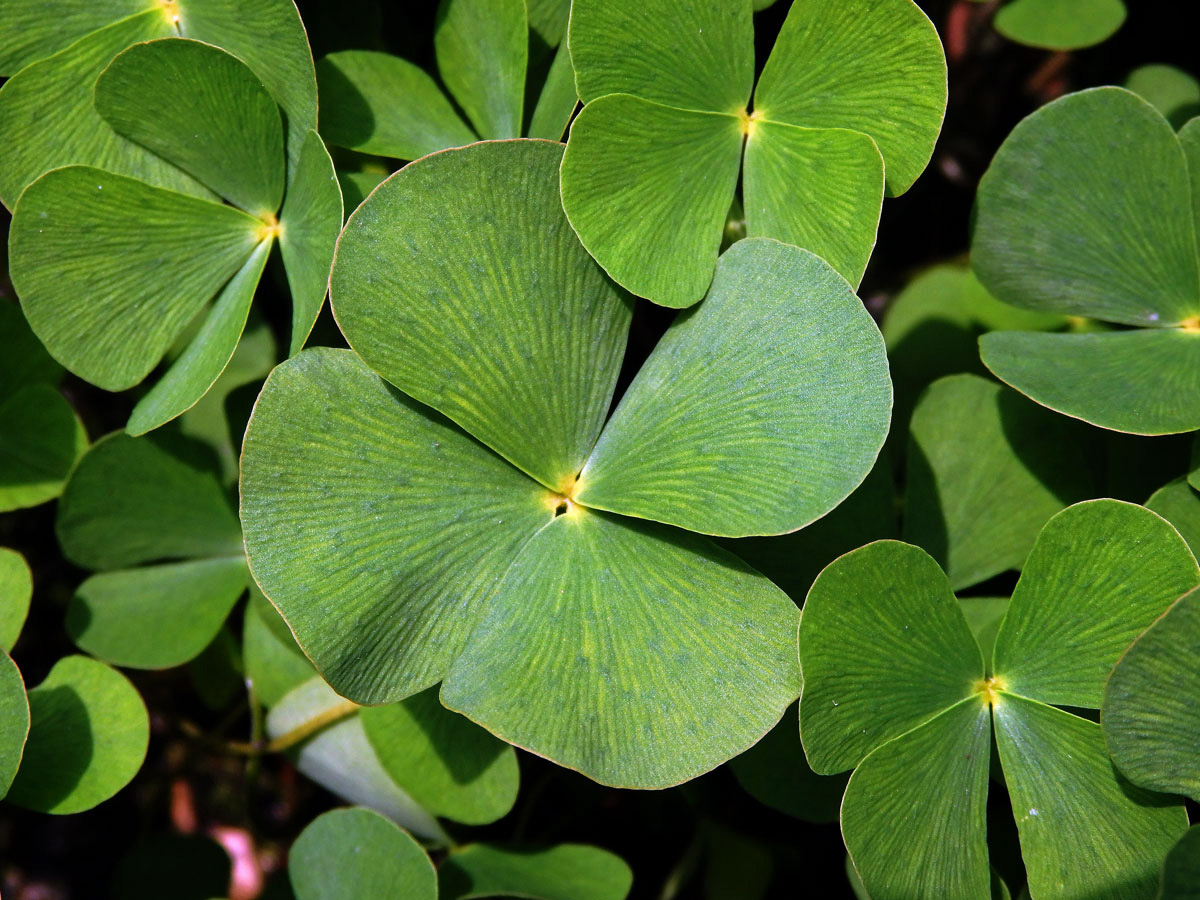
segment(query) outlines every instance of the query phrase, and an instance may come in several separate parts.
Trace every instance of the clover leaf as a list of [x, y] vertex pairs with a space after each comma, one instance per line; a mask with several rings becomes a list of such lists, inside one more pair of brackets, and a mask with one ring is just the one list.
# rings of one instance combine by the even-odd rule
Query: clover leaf
[[1010, 0], [995, 13], [994, 26], [998, 32], [1011, 40], [1030, 46], [1055, 50], [1070, 50], [1084, 48], [1104, 41], [1120, 28], [1127, 16], [1123, 0]]
[[1179, 598], [1169, 609], [1129, 646], [1114, 668], [1105, 686], [1101, 722], [1109, 751], [1118, 769], [1134, 783], [1147, 789], [1185, 795], [1200, 802], [1200, 760], [1196, 757], [1200, 741], [1200, 716], [1194, 702], [1200, 682], [1200, 593], [1194, 590]]
[[999, 299], [1027, 309], [1093, 318], [1134, 328], [1083, 334], [1047, 334], [1008, 330], [982, 336], [980, 346], [983, 362], [1001, 379], [1045, 406], [1105, 428], [1141, 434], [1172, 433], [1200, 429], [1200, 278], [1196, 220], [1200, 205], [1200, 181], [1189, 171], [1200, 168], [1200, 119], [1194, 119], [1177, 134], [1152, 105], [1123, 88], [1103, 87], [1071, 94], [1045, 106], [1021, 122], [1001, 147], [979, 186], [971, 262], [983, 285]]
[[1123, 648], [1179, 596], [1200, 583], [1200, 570], [1185, 543], [1169, 524], [1147, 509], [1114, 500], [1097, 500], [1074, 505], [1053, 517], [1040, 532], [998, 631], [990, 668], [941, 569], [922, 550], [896, 541], [872, 543], [834, 562], [819, 577], [807, 599], [798, 636], [805, 686], [800, 709], [801, 738], [815, 771], [829, 774], [854, 767], [842, 804], [842, 831], [852, 859], [874, 900], [920, 896], [990, 896], [985, 816], [992, 728], [1015, 817], [1032, 898], [1153, 897], [1160, 862], [1188, 824], [1183, 807], [1124, 782], [1113, 771], [1098, 724], [1059, 707], [1099, 708], [1106, 675]]
[[414, 64], [391, 54], [365, 50], [344, 50], [327, 55], [316, 64], [321, 98], [321, 133], [330, 144], [372, 154], [408, 160], [478, 140], [512, 138], [522, 136], [559, 140], [577, 103], [571, 60], [564, 46], [555, 54], [527, 129], [523, 129], [530, 32], [544, 33], [547, 43], [558, 43], [570, 3], [527, 4], [521, 0], [442, 0], [434, 41], [441, 79], [472, 125], [467, 125], [431, 76]]
[[799, 688], [794, 651], [795, 605], [770, 582], [694, 531], [727, 536], [793, 531], [829, 511], [863, 480], [884, 441], [891, 398], [880, 334], [847, 283], [813, 254], [769, 240], [745, 240], [727, 251], [705, 303], [676, 319], [605, 424], [625, 346], [631, 305], [589, 258], [564, 219], [556, 187], [561, 144], [517, 140], [481, 143], [419, 159], [391, 177], [350, 218], [340, 240], [331, 283], [334, 313], [354, 352], [312, 348], [274, 370], [264, 387], [247, 431], [243, 453], [242, 519], [252, 573], [324, 677], [343, 695], [367, 705], [403, 698], [444, 680], [441, 701], [502, 737], [607, 783], [660, 787], [696, 776], [754, 743], [775, 722]]
[[1166, 64], [1148, 64], [1134, 69], [1126, 79], [1124, 86], [1150, 103], [1163, 115], [1174, 128], [1178, 129], [1200, 112], [1200, 81], [1181, 69]]
[[101, 440], [80, 460], [60, 500], [57, 529], [63, 552], [79, 566], [100, 571], [82, 582], [68, 608], [65, 628], [80, 648], [116, 665], [155, 669], [176, 666], [194, 658], [213, 640], [236, 600], [246, 591], [248, 576], [237, 518], [203, 447], [168, 434], [134, 438], [118, 432]]
[[[317, 127], [317, 99], [315, 77], [307, 36], [292, 0], [259, 0], [251, 4], [227, 0], [103, 0], [81, 4], [57, 4], [50, 15], [41, 0], [0, 0], [0, 17], [7, 24], [0, 42], [0, 75], [13, 75], [0, 89], [0, 129], [11, 141], [0, 161], [0, 202], [12, 209], [24, 187], [50, 169], [72, 164], [93, 165], [161, 187], [206, 196], [205, 190], [149, 150], [134, 145], [113, 130], [92, 106], [94, 81], [115, 56], [134, 43], [168, 37], [185, 37], [223, 48], [250, 66], [286, 115], [288, 131], [287, 149], [290, 169], [297, 168], [307, 133]], [[147, 87], [178, 101], [191, 86], [177, 82], [168, 93], [161, 84]]]
[[[74, 164], [46, 173], [23, 191], [10, 233], [11, 277], [31, 326], [53, 356], [80, 377], [109, 390], [126, 390], [146, 377], [192, 320], [207, 308], [202, 326], [163, 377], [136, 405], [127, 429], [137, 435], [162, 425], [192, 406], [218, 378], [233, 355], [249, 313], [250, 303], [274, 241], [279, 240], [293, 296], [292, 350], [301, 347], [323, 302], [333, 243], [341, 221], [340, 194], [327, 152], [314, 131], [306, 134], [286, 197], [281, 112], [255, 73], [227, 52], [197, 41], [173, 38], [134, 45], [114, 58], [95, 83], [95, 108], [114, 130], [190, 180], [205, 197], [192, 196], [99, 168]], [[167, 85], [190, 97], [185, 104]]]
[[562, 844], [544, 847], [476, 843], [453, 849], [438, 871], [439, 897], [443, 900], [471, 900], [489, 897], [517, 897], [538, 900], [624, 900], [630, 889], [633, 877], [628, 865], [616, 855], [597, 847], [580, 844]]
[[702, 298], [709, 285], [741, 170], [747, 235], [772, 237], [817, 253], [853, 284], [860, 280], [873, 247], [884, 193], [903, 194], [925, 167], [942, 123], [946, 100], [946, 65], [936, 30], [912, 0], [793, 3], [754, 92], [754, 112], [749, 111], [755, 69], [750, 0], [687, 4], [658, 0], [575, 0], [569, 27], [569, 46], [583, 109], [573, 124], [562, 169], [562, 200], [568, 218], [583, 244], [612, 278], [635, 294], [670, 307], [687, 307]]

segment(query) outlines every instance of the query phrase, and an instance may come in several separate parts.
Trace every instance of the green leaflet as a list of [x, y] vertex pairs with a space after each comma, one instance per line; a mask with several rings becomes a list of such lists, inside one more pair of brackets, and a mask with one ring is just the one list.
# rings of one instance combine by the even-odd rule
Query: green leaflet
[[1116, 778], [1097, 724], [1035, 701], [1002, 693], [993, 708], [997, 745], [1017, 822], [1032, 895], [1083, 900], [1101, 895], [1119, 900], [1154, 896], [1160, 861], [1187, 827], [1186, 813], [1169, 798], [1139, 790]]
[[563, 217], [555, 182], [562, 146], [548, 142], [514, 141], [447, 151], [409, 165], [379, 189], [351, 217], [340, 240], [332, 280], [332, 307], [348, 342], [369, 366], [414, 398], [433, 407], [552, 490], [568, 491], [597, 437], [609, 406], [624, 350], [631, 305], [590, 260]]
[[137, 691], [124, 676], [102, 663], [82, 656], [68, 656], [58, 661], [42, 683], [28, 692], [30, 716], [29, 736], [21, 766], [6, 798], [11, 802], [42, 812], [65, 814], [88, 810], [112, 796], [133, 778], [145, 757], [149, 735], [147, 711]]
[[[281, 204], [284, 188], [283, 136], [279, 108], [253, 72], [234, 57], [216, 47], [196, 41], [184, 40], [171, 42], [157, 41], [135, 45], [117, 56], [100, 75], [95, 84], [94, 107], [118, 134], [144, 147], [174, 165], [229, 202], [258, 218], [272, 215]], [[222, 121], [221, 131], [196, 132], [196, 122]], [[179, 103], [180, 95], [187, 95], [187, 104]]]
[[1131, 72], [1125, 82], [1125, 87], [1150, 103], [1177, 129], [1200, 112], [1200, 82], [1184, 71], [1173, 66], [1160, 64], [1142, 65]]
[[753, 114], [747, 109], [753, 81], [753, 37], [749, 4], [730, 2], [681, 5], [660, 0], [580, 0], [572, 6], [569, 45], [584, 110], [573, 125], [562, 172], [563, 206], [584, 245], [617, 283], [662, 305], [685, 308], [703, 296], [735, 185], [742, 137], [747, 135], [744, 203], [749, 234], [777, 238], [820, 254], [856, 285], [873, 247], [886, 174], [888, 193], [904, 193], [927, 163], [940, 128], [946, 100], [945, 63], [935, 29], [911, 0], [830, 4], [801, 0], [792, 5], [755, 93]]
[[1143, 330], [1073, 335], [997, 333], [981, 339], [982, 359], [997, 376], [1043, 405], [1106, 428], [1143, 434], [1172, 433], [1200, 428], [1200, 412], [1191, 398], [1200, 375], [1194, 320], [1200, 312], [1200, 278], [1195, 207], [1187, 157], [1190, 136], [1178, 137], [1159, 111], [1126, 89], [1106, 87], [1071, 94], [1043, 107], [1020, 123], [999, 150], [979, 188], [971, 262], [984, 285], [1001, 300], [1030, 309], [1085, 316], [1139, 327]]
[[576, 507], [541, 529], [522, 549], [493, 595], [488, 610], [443, 682], [442, 701], [510, 741], [606, 784], [630, 787], [662, 787], [688, 780], [741, 752], [765, 734], [801, 687], [793, 665], [796, 608], [782, 592], [733, 557], [696, 535]]
[[312, 734], [288, 752], [298, 770], [346, 801], [363, 805], [431, 842], [446, 843], [448, 838], [432, 815], [395, 783], [384, 768], [366, 736], [359, 708], [340, 697], [319, 677], [312, 676], [285, 694], [272, 708], [266, 722], [267, 735], [276, 740], [298, 729]]
[[1122, 0], [1013, 0], [997, 12], [994, 22], [996, 30], [1012, 40], [1031, 46], [1057, 50], [1069, 50], [1090, 46], [1104, 41], [1119, 29], [1125, 20], [1126, 10]]
[[75, 462], [87, 448], [88, 440], [82, 424], [68, 402], [57, 389], [47, 384], [31, 384], [0, 400], [0, 512], [40, 505], [59, 495]]
[[347, 50], [330, 54], [319, 61], [316, 68], [322, 103], [321, 134], [330, 144], [369, 153], [403, 159], [416, 159], [438, 150], [472, 143], [477, 137], [460, 118], [432, 78], [417, 66], [393, 55], [368, 50]]
[[733, 537], [794, 531], [827, 513], [858, 486], [873, 466], [888, 430], [891, 396], [880, 334], [847, 283], [818, 257], [772, 240], [749, 239], [736, 243], [722, 257], [704, 304], [677, 317], [631, 384], [579, 476], [574, 499], [586, 505], [708, 533]]
[[413, 838], [382, 816], [368, 809], [357, 807], [326, 812], [311, 822], [296, 840], [289, 855], [288, 873], [297, 900], [357, 900], [368, 897], [384, 900], [434, 900], [438, 896], [435, 870], [429, 858]]
[[310, 349], [278, 367], [265, 384], [245, 438], [241, 490], [245, 539], [254, 578], [277, 606], [316, 667], [344, 695], [364, 704], [399, 699], [439, 682], [471, 631], [483, 604], [523, 543], [553, 516], [553, 495], [437, 415], [397, 392], [348, 351]]
[[485, 139], [515, 138], [521, 135], [528, 38], [528, 27], [524, 0], [441, 0], [434, 40], [438, 67], [447, 88], [464, 111], [479, 135]]
[[244, 557], [233, 557], [163, 564], [139, 569], [108, 572], [92, 576], [79, 587], [67, 610], [66, 631], [78, 646], [90, 654], [118, 666], [158, 669], [179, 665], [198, 656], [216, 635], [236, 600], [246, 591], [247, 574]]
[[470, 844], [452, 851], [438, 871], [439, 896], [444, 900], [471, 900], [475, 898], [507, 896], [548, 900], [625, 900], [632, 882], [632, 872], [620, 858], [600, 848], [581, 844], [563, 844], [542, 848], [532, 848], [479, 843]]
[[1101, 500], [1072, 505], [1049, 521], [1040, 535], [1000, 626], [993, 675], [986, 675], [979, 649], [941, 571], [916, 548], [890, 542], [873, 543], [832, 563], [819, 578], [808, 596], [798, 636], [805, 690], [800, 710], [805, 753], [817, 769], [857, 766], [841, 806], [843, 832], [858, 872], [874, 900], [932, 895], [985, 896], [988, 875], [983, 840], [988, 746], [985, 729], [989, 705], [1033, 895], [1041, 898], [1152, 897], [1157, 863], [1186, 826], [1186, 815], [1170, 798], [1133, 788], [1117, 776], [1105, 752], [1099, 726], [1022, 694], [1026, 690], [1052, 701], [1096, 708], [1104, 677], [1130, 636], [1172, 601], [1168, 583], [1197, 580], [1194, 561], [1176, 532], [1151, 512], [1119, 501]]
[[562, 138], [578, 100], [569, 50], [563, 43], [556, 52], [530, 121], [527, 137], [558, 141]]
[[468, 824], [485, 824], [500, 818], [511, 809], [517, 797], [519, 776], [515, 751], [461, 716], [452, 713], [440, 704], [434, 687], [393, 704], [364, 708], [360, 714], [365, 732], [382, 765], [395, 782], [431, 813]]
[[26, 191], [10, 232], [11, 277], [31, 327], [55, 357], [78, 375], [108, 390], [123, 390], [137, 384], [152, 370], [181, 331], [250, 256], [263, 223], [231, 207], [154, 187], [140, 181], [89, 167], [73, 166], [47, 173]]
[[[442, 700], [494, 733], [608, 783], [662, 786], [693, 777], [742, 750], [768, 730], [800, 687], [791, 640], [796, 608], [766, 580], [698, 537], [636, 519], [657, 518], [724, 535], [787, 531], [829, 511], [863, 479], [884, 440], [889, 397], [880, 336], [843, 279], [809, 253], [770, 240], [750, 239], [731, 248], [711, 298], [673, 326], [595, 446], [625, 342], [630, 305], [583, 251], [563, 220], [553, 187], [560, 148], [543, 141], [486, 142], [429, 156], [391, 177], [352, 217], [340, 242], [332, 280], [334, 311], [357, 351], [310, 350], [279, 367], [267, 382], [248, 429], [243, 456], [242, 512], [251, 569], [321, 673], [345, 696], [369, 705], [402, 699], [443, 680]], [[530, 694], [531, 673], [561, 665], [565, 653], [575, 674], [547, 693]], [[727, 433], [705, 439], [677, 414], [683, 407]], [[417, 401], [425, 400], [469, 430], [471, 436]], [[608, 626], [594, 611], [618, 601]], [[655, 617], [656, 609], [672, 609], [672, 628]], [[538, 588], [525, 586], [530, 572], [544, 573]], [[531, 602], [561, 614], [533, 616]], [[608, 506], [636, 520], [597, 512]]]
[[1171, 523], [1189, 545], [1194, 556], [1200, 551], [1200, 497], [1186, 479], [1182, 477], [1171, 482], [1154, 492], [1144, 505], [1160, 515]]
[[1200, 644], [1200, 594], [1194, 589], [1185, 594], [1131, 644], [1112, 671], [1104, 688], [1101, 722], [1108, 751], [1121, 772], [1143, 788], [1200, 798], [1200, 766], [1195, 749], [1200, 745], [1200, 718], [1194, 704], [1200, 671], [1196, 664], [1196, 649]]
[[[1044, 703], [1099, 709], [1105, 678], [1123, 649], [1179, 596], [1200, 584], [1200, 571], [1187, 545], [1170, 524], [1142, 507], [1111, 500], [1099, 500], [1075, 505], [1052, 518], [1041, 531], [1029, 557], [996, 640], [994, 661], [996, 672], [1007, 680], [1007, 690]], [[1148, 547], [1156, 554], [1153, 567], [1145, 563]]]
[[314, 673], [313, 667], [295, 642], [286, 624], [255, 584], [251, 584], [250, 599], [245, 608], [242, 633], [243, 637], [242, 653], [246, 677], [257, 700], [269, 707], [275, 706], [287, 693], [312, 677]]
[[955, 590], [961, 590], [1008, 569], [1020, 569], [1043, 524], [1066, 505], [1094, 494], [1087, 464], [1072, 423], [1024, 399], [1011, 390], [972, 374], [943, 377], [929, 386], [918, 401], [911, 422], [907, 462], [904, 539], [925, 548], [945, 569]]
[[0, 16], [7, 25], [3, 41], [0, 45], [0, 75], [13, 75], [28, 64], [64, 49], [82, 36], [116, 21], [160, 8], [156, 0], [98, 0], [84, 4], [70, 2], [38, 3], [21, 0], [0, 0]]
[[23, 556], [16, 551], [5, 547], [0, 547], [0, 649], [10, 651], [19, 636], [27, 616], [33, 589], [32, 574]]
[[6, 795], [20, 766], [30, 724], [30, 710], [23, 679], [19, 670], [8, 654], [6, 647], [0, 647], [0, 800]]

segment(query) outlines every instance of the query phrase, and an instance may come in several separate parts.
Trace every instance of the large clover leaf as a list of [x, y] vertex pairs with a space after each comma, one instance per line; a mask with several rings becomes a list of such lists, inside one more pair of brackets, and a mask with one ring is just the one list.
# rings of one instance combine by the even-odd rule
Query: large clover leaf
[[[314, 68], [305, 31], [293, 0], [259, 0], [251, 4], [228, 0], [99, 0], [95, 2], [47, 4], [38, 0], [0, 0], [0, 19], [6, 26], [0, 39], [0, 75], [13, 75], [0, 89], [0, 131], [11, 140], [0, 160], [0, 202], [12, 209], [24, 187], [48, 170], [70, 164], [93, 165], [159, 186], [204, 195], [204, 189], [146, 149], [137, 146], [115, 131], [91, 106], [95, 79], [118, 53], [136, 42], [179, 36], [219, 46], [249, 65], [287, 116], [289, 167], [297, 168], [307, 133], [317, 125], [317, 100]], [[147, 87], [183, 110], [189, 104], [177, 102], [184, 96], [194, 97], [192, 84], [174, 83], [169, 90], [162, 83]]]
[[1032, 898], [1148, 898], [1154, 896], [1160, 862], [1188, 824], [1186, 813], [1169, 799], [1133, 787], [1113, 773], [1099, 725], [1057, 706], [1097, 709], [1109, 670], [1125, 646], [1180, 595], [1200, 583], [1200, 570], [1182, 538], [1169, 524], [1147, 509], [1112, 500], [1096, 500], [1068, 507], [1042, 528], [1000, 626], [989, 666], [940, 567], [920, 549], [898, 542], [872, 543], [837, 560], [820, 575], [807, 600], [798, 636], [805, 683], [799, 721], [806, 754], [816, 772], [832, 773], [855, 767], [842, 804], [842, 830], [854, 864], [874, 900], [931, 896], [990, 897], [985, 821], [991, 725], [1016, 819]]
[[979, 340], [983, 361], [997, 376], [1043, 405], [1105, 428], [1147, 435], [1200, 429], [1200, 273], [1196, 219], [1200, 204], [1200, 119], [1194, 119], [1177, 134], [1157, 109], [1127, 90], [1107, 86], [1073, 94], [1045, 106], [1020, 123], [1003, 144], [980, 184], [971, 262], [985, 286], [1002, 301], [1029, 309], [1094, 318], [1135, 328], [1084, 334], [1049, 334], [1019, 331], [990, 333]]
[[747, 235], [773, 237], [818, 253], [853, 284], [860, 280], [874, 243], [883, 195], [905, 192], [928, 163], [947, 102], [945, 61], [935, 29], [911, 0], [828, 2], [795, 0], [754, 92], [754, 112], [748, 111], [755, 72], [750, 0], [681, 4], [667, 0], [575, 0], [569, 27], [569, 44], [579, 95], [586, 105], [574, 123], [562, 169], [562, 204], [582, 243], [612, 278], [634, 293], [664, 305], [684, 308], [702, 298], [712, 277], [726, 217], [742, 169]]
[[108, 390], [126, 390], [146, 377], [195, 317], [208, 309], [202, 326], [163, 377], [137, 404], [127, 429], [137, 435], [157, 427], [188, 409], [213, 385], [233, 356], [272, 244], [279, 239], [293, 297], [292, 351], [302, 346], [323, 302], [334, 240], [341, 222], [341, 198], [328, 154], [314, 131], [306, 132], [285, 201], [284, 137], [279, 108], [255, 73], [225, 51], [193, 40], [165, 39], [132, 46], [114, 59], [95, 82], [95, 109], [115, 133], [143, 148], [189, 181], [205, 196], [193, 196], [100, 168], [72, 165], [43, 174], [20, 195], [10, 234], [11, 276], [30, 324], [52, 355], [77, 375]]
[[499, 139], [524, 136], [557, 140], [561, 137], [577, 101], [570, 57], [564, 46], [555, 54], [527, 128], [524, 108], [531, 28], [542, 28], [558, 44], [569, 3], [529, 5], [523, 0], [442, 0], [435, 38], [435, 51], [442, 80], [471, 123], [464, 122], [432, 77], [419, 67], [392, 54], [363, 50], [338, 51], [321, 59], [316, 66], [321, 99], [321, 133], [330, 144], [377, 155], [412, 160], [439, 150], [467, 144], [482, 138]]
[[333, 309], [354, 352], [311, 349], [277, 368], [267, 381], [247, 431], [243, 458], [242, 517], [252, 572], [318, 668], [339, 693], [364, 704], [399, 699], [443, 680], [442, 701], [502, 737], [608, 783], [658, 787], [693, 777], [745, 749], [767, 731], [799, 689], [794, 650], [795, 606], [771, 583], [704, 538], [669, 526], [722, 535], [778, 533], [802, 527], [840, 502], [869, 471], [886, 433], [890, 396], [881, 336], [845, 281], [812, 254], [769, 240], [741, 241], [723, 257], [708, 299], [673, 324], [604, 426], [625, 346], [631, 306], [588, 256], [564, 220], [556, 186], [562, 145], [518, 140], [482, 143], [425, 157], [391, 176], [349, 220], [339, 244], [332, 280]]

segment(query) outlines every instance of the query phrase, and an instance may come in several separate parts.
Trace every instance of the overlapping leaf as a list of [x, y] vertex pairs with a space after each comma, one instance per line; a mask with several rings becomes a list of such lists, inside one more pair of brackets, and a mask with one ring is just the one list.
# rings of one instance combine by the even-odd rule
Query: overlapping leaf
[[989, 745], [987, 721], [994, 720], [1001, 765], [1013, 806], [1031, 893], [1036, 898], [1153, 897], [1161, 859], [1186, 827], [1186, 814], [1168, 798], [1132, 788], [1112, 771], [1098, 724], [1047, 704], [1097, 708], [1105, 676], [1127, 640], [1200, 579], [1200, 569], [1181, 538], [1165, 521], [1143, 508], [1103, 499], [1070, 507], [1050, 520], [1040, 534], [998, 631], [993, 669], [988, 669], [944, 574], [918, 548], [892, 542], [873, 543], [836, 561], [817, 579], [806, 604], [798, 641], [806, 685], [800, 711], [805, 752], [818, 772], [856, 767], [842, 804], [842, 829], [855, 866], [875, 900], [931, 895], [988, 896], [990, 879], [984, 835]]
[[[308, 130], [288, 144], [293, 153], [292, 178], [278, 223], [286, 176], [280, 108], [257, 74], [231, 54], [199, 41], [172, 39], [136, 44], [113, 58], [95, 80], [94, 112], [118, 144], [112, 153], [74, 152], [62, 162], [83, 163], [49, 171], [23, 192], [10, 237], [11, 275], [33, 329], [55, 357], [79, 376], [110, 390], [126, 390], [146, 377], [192, 321], [207, 308], [205, 322], [165, 375], [135, 408], [128, 429], [142, 434], [179, 415], [201, 398], [229, 363], [245, 325], [252, 298], [273, 241], [280, 239], [293, 295], [292, 347], [301, 347], [322, 304], [333, 244], [341, 221], [340, 194], [329, 158], [316, 134]], [[179, 176], [159, 179], [155, 165]], [[128, 165], [126, 149], [145, 164]]]
[[744, 146], [744, 201], [747, 235], [776, 238], [818, 253], [853, 284], [860, 279], [873, 246], [883, 193], [903, 194], [927, 164], [946, 107], [945, 62], [935, 30], [916, 5], [905, 0], [824, 4], [801, 0], [792, 5], [754, 94], [754, 112], [748, 111], [753, 85], [753, 34], [750, 4], [736, 0], [684, 6], [664, 0], [579, 0], [572, 7], [569, 42], [579, 95], [586, 105], [573, 125], [562, 172], [563, 205], [583, 244], [613, 278], [634, 293], [671, 307], [687, 307], [703, 297], [716, 263], [725, 213], [733, 199]]
[[[274, 371], [248, 428], [243, 462], [242, 513], [252, 571], [323, 675], [344, 695], [368, 704], [403, 698], [445, 679], [441, 699], [496, 734], [609, 783], [659, 787], [692, 777], [748, 747], [772, 725], [799, 688], [792, 645], [796, 607], [769, 582], [703, 538], [666, 527], [674, 524], [723, 535], [788, 532], [827, 512], [861, 482], [882, 445], [891, 403], [880, 335], [844, 281], [809, 253], [768, 240], [749, 240], [728, 251], [708, 300], [673, 324], [602, 434], [624, 346], [630, 307], [574, 239], [558, 204], [556, 169], [562, 148], [545, 141], [488, 142], [427, 157], [394, 174], [350, 219], [339, 245], [332, 282], [334, 313], [360, 358], [344, 351], [310, 350]], [[691, 427], [688, 419], [723, 423], [717, 435]], [[832, 393], [812, 379], [842, 372]]]
[[994, 333], [980, 339], [983, 361], [1000, 378], [1045, 406], [1106, 428], [1144, 434], [1190, 431], [1200, 427], [1200, 408], [1194, 400], [1200, 379], [1200, 264], [1197, 259], [1196, 211], [1186, 152], [1189, 145], [1150, 104], [1122, 88], [1098, 88], [1066, 96], [1028, 116], [1007, 138], [980, 184], [971, 262], [984, 285], [1002, 301], [1029, 309], [1088, 317], [1135, 326], [1136, 330], [1094, 334]]

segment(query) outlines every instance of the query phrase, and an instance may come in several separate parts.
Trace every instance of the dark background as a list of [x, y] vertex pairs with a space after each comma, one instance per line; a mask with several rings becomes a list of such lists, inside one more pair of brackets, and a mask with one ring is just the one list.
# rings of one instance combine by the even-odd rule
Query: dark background
[[[212, 868], [212, 846], [200, 836], [222, 825], [252, 836], [266, 869], [277, 870], [264, 896], [286, 897], [285, 849], [312, 817], [340, 802], [296, 773], [284, 759], [266, 758], [256, 776], [248, 779], [244, 758], [222, 753], [219, 742], [186, 736], [185, 721], [215, 738], [245, 739], [248, 721], [236, 677], [211, 658], [162, 673], [128, 672], [145, 697], [153, 721], [147, 763], [131, 786], [91, 812], [58, 818], [0, 805], [0, 892], [6, 900], [56, 900], [112, 897], [202, 898], [222, 894], [220, 865], [208, 884], [201, 873]], [[522, 752], [522, 793], [512, 813], [489, 827], [451, 829], [460, 842], [474, 839], [594, 843], [620, 854], [635, 870], [633, 899], [754, 897], [753, 885], [767, 884], [767, 897], [850, 897], [837, 824], [811, 825], [764, 806], [743, 790], [727, 765], [680, 788], [657, 792], [613, 791]], [[949, 61], [950, 107], [929, 169], [905, 196], [885, 201], [876, 249], [859, 293], [877, 316], [894, 293], [922, 268], [966, 253], [974, 188], [1002, 139], [1024, 115], [1066, 91], [1121, 82], [1138, 65], [1155, 62], [1195, 68], [1195, 31], [1181, 20], [1178, 0], [1127, 0], [1129, 18], [1116, 35], [1098, 47], [1063, 55], [1007, 42], [989, 27], [993, 4], [931, 0], [920, 4], [940, 30]], [[33, 567], [36, 590], [29, 621], [15, 654], [29, 684], [38, 684], [57, 658], [74, 651], [62, 628], [62, 615], [74, 588], [86, 576], [61, 557], [54, 538], [54, 503], [0, 516], [0, 544], [22, 551]], [[316, 56], [352, 46], [391, 50], [434, 72], [432, 34], [436, 3], [304, 0], [300, 4]], [[68, 375], [62, 386], [95, 439], [123, 425], [133, 405], [129, 396], [106, 394]], [[1022, 877], [1012, 821], [1003, 791], [992, 791], [990, 817], [994, 863], [1017, 885]], [[256, 302], [285, 345], [288, 306], [276, 260]], [[664, 309], [646, 309], [636, 318], [628, 366], [637, 367], [670, 318]], [[756, 16], [757, 62], [764, 63], [790, 4], [783, 0]], [[313, 340], [334, 344], [339, 339], [326, 311]], [[0, 265], [0, 296], [13, 296]], [[7, 214], [0, 212], [0, 232], [7, 228]], [[987, 585], [1002, 591], [1012, 582]]]

